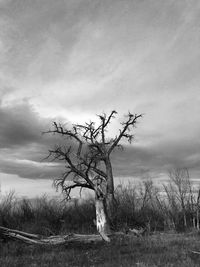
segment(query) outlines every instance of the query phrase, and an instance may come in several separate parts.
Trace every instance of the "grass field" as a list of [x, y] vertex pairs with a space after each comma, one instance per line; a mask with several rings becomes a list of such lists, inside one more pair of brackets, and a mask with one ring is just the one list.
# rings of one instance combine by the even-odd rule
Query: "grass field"
[[0, 243], [0, 267], [13, 267], [50, 266], [54, 267], [59, 266], [133, 266], [147, 267], [164, 266], [170, 267], [173, 266], [177, 267], [196, 266], [200, 266], [200, 255], [194, 255], [189, 251], [193, 250], [200, 251], [200, 236], [196, 234], [177, 234], [157, 233], [152, 235], [144, 237], [128, 237], [122, 240], [122, 239], [113, 240], [110, 244], [103, 243], [93, 247], [92, 245], [73, 247], [65, 247], [49, 248], [29, 246], [23, 244], [15, 241], [10, 241], [6, 243]]

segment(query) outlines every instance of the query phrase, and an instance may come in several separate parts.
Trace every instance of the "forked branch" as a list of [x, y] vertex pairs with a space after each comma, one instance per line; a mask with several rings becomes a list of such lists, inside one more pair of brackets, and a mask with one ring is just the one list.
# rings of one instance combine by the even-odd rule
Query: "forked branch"
[[125, 122], [121, 123], [123, 127], [120, 131], [119, 135], [115, 138], [111, 146], [108, 151], [109, 156], [110, 155], [114, 148], [117, 147], [118, 144], [123, 137], [127, 139], [131, 144], [132, 138], [133, 140], [133, 135], [131, 134], [127, 134], [127, 131], [130, 131], [130, 126], [135, 127], [136, 124], [138, 119], [143, 116], [141, 115], [143, 114], [138, 115], [136, 114], [134, 115], [130, 113], [128, 114], [128, 118]]

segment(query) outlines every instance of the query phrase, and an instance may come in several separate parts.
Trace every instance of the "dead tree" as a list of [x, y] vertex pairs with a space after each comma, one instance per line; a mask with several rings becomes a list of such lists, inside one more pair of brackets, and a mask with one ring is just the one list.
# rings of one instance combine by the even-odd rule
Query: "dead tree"
[[196, 227], [199, 232], [200, 229], [199, 220], [200, 220], [199, 216], [200, 204], [200, 190], [199, 188], [198, 193], [196, 204], [196, 220], [197, 222]]
[[170, 171], [169, 172], [169, 176], [172, 183], [174, 187], [174, 192], [179, 203], [180, 203], [183, 215], [184, 227], [187, 228], [186, 208], [187, 202], [190, 201], [191, 187], [191, 183], [188, 170], [187, 168], [177, 168]]
[[170, 181], [168, 185], [163, 184], [163, 191], [166, 195], [166, 207], [167, 223], [169, 229], [171, 230], [175, 230], [177, 226], [178, 220], [179, 207], [177, 203], [177, 201], [175, 189], [171, 182]]
[[[6, 228], [0, 226], [0, 243], [1, 241], [5, 242], [9, 239], [16, 241], [20, 241], [29, 245], [43, 246], [46, 247], [69, 246], [78, 244], [78, 245], [82, 244], [87, 245], [85, 244], [90, 244], [92, 245], [100, 243], [104, 240], [105, 242], [105, 240], [101, 235], [97, 234], [78, 234], [72, 233], [64, 235], [59, 235], [51, 236], [47, 237], [36, 234], [29, 233], [13, 229]], [[107, 236], [106, 237], [106, 241], [110, 241], [110, 238], [114, 239], [119, 238], [121, 241], [128, 233], [128, 237], [133, 236], [140, 237], [144, 235], [145, 233], [145, 229], [128, 229], [127, 233], [121, 232], [114, 232], [114, 233]]]
[[61, 188], [69, 200], [71, 191], [75, 188], [79, 188], [81, 190], [84, 188], [90, 189], [95, 192], [96, 204], [96, 221], [97, 229], [103, 238], [107, 241], [109, 240], [108, 236], [110, 233], [110, 223], [113, 218], [113, 211], [115, 206], [113, 173], [111, 159], [111, 155], [114, 149], [121, 147], [120, 141], [125, 138], [130, 144], [134, 137], [131, 131], [136, 125], [137, 121], [142, 115], [128, 113], [121, 124], [121, 128], [115, 137], [110, 137], [108, 133], [108, 128], [117, 113], [116, 111], [112, 111], [109, 115], [104, 114], [98, 115], [99, 122], [97, 126], [93, 121], [83, 124], [74, 124], [70, 128], [56, 122], [53, 123], [53, 128], [46, 132], [47, 133], [56, 134], [65, 138], [65, 145], [58, 145], [49, 151], [49, 157], [53, 160], [64, 161], [66, 169], [62, 176], [63, 177], [56, 178], [54, 183], [57, 188]]

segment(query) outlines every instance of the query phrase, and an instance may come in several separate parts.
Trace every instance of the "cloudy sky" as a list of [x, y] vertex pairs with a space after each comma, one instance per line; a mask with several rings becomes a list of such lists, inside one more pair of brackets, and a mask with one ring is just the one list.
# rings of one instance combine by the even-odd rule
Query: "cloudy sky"
[[51, 179], [63, 171], [62, 167], [57, 163], [43, 160], [55, 140], [40, 133], [49, 128], [53, 120], [63, 120], [74, 123], [95, 119], [95, 114], [117, 110], [119, 121], [128, 110], [134, 113], [143, 113], [144, 117], [138, 123], [135, 142], [120, 153], [113, 155], [113, 165], [115, 177], [121, 178], [125, 177], [133, 179], [149, 174], [154, 179], [165, 179], [167, 170], [174, 167], [187, 167], [192, 178], [200, 181], [200, 95], [199, 91], [200, 81], [200, 1], [196, 0], [52, 0], [0, 0], [0, 180], [2, 192], [14, 189], [20, 195], [36, 196], [44, 193], [54, 194]]

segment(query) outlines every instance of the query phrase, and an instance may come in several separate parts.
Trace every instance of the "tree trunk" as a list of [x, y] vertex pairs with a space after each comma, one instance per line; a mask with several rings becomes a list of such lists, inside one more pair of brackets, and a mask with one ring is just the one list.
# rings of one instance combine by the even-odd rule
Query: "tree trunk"
[[185, 199], [181, 198], [181, 203], [183, 215], [184, 228], [186, 229], [187, 228], [187, 224], [186, 211], [185, 207], [184, 200]]
[[192, 218], [193, 226], [194, 230], [196, 227], [196, 222], [194, 213]]
[[106, 166], [107, 180], [106, 197], [106, 206], [109, 222], [110, 220], [110, 224], [113, 224], [115, 212], [116, 204], [114, 196], [114, 181], [113, 177], [112, 166], [109, 158], [107, 158], [105, 162]]
[[196, 208], [196, 215], [197, 219], [196, 217], [197, 221], [197, 230], [199, 230], [200, 229], [199, 220], [199, 211], [200, 197], [200, 190], [199, 188], [198, 194]]
[[200, 229], [199, 220], [199, 208], [197, 206], [197, 214], [196, 215], [197, 219], [196, 217], [197, 223], [197, 225], [196, 226], [198, 231]]
[[108, 219], [106, 207], [105, 199], [102, 197], [98, 195], [98, 193], [97, 192], [95, 201], [96, 213], [96, 222], [97, 230], [103, 239], [108, 242], [110, 241], [110, 238], [107, 236], [111, 234], [110, 227], [109, 219]]
[[187, 226], [187, 220], [185, 210], [183, 215], [184, 223], [184, 227], [186, 230]]
[[113, 225], [114, 223], [114, 221], [116, 213], [116, 205], [115, 201], [114, 194], [109, 194], [109, 192], [106, 196], [106, 208], [108, 216], [108, 218], [110, 225]]
[[112, 166], [109, 158], [107, 158], [105, 163], [106, 165], [107, 182], [107, 194], [112, 194], [113, 196], [114, 192], [114, 184], [113, 177]]

